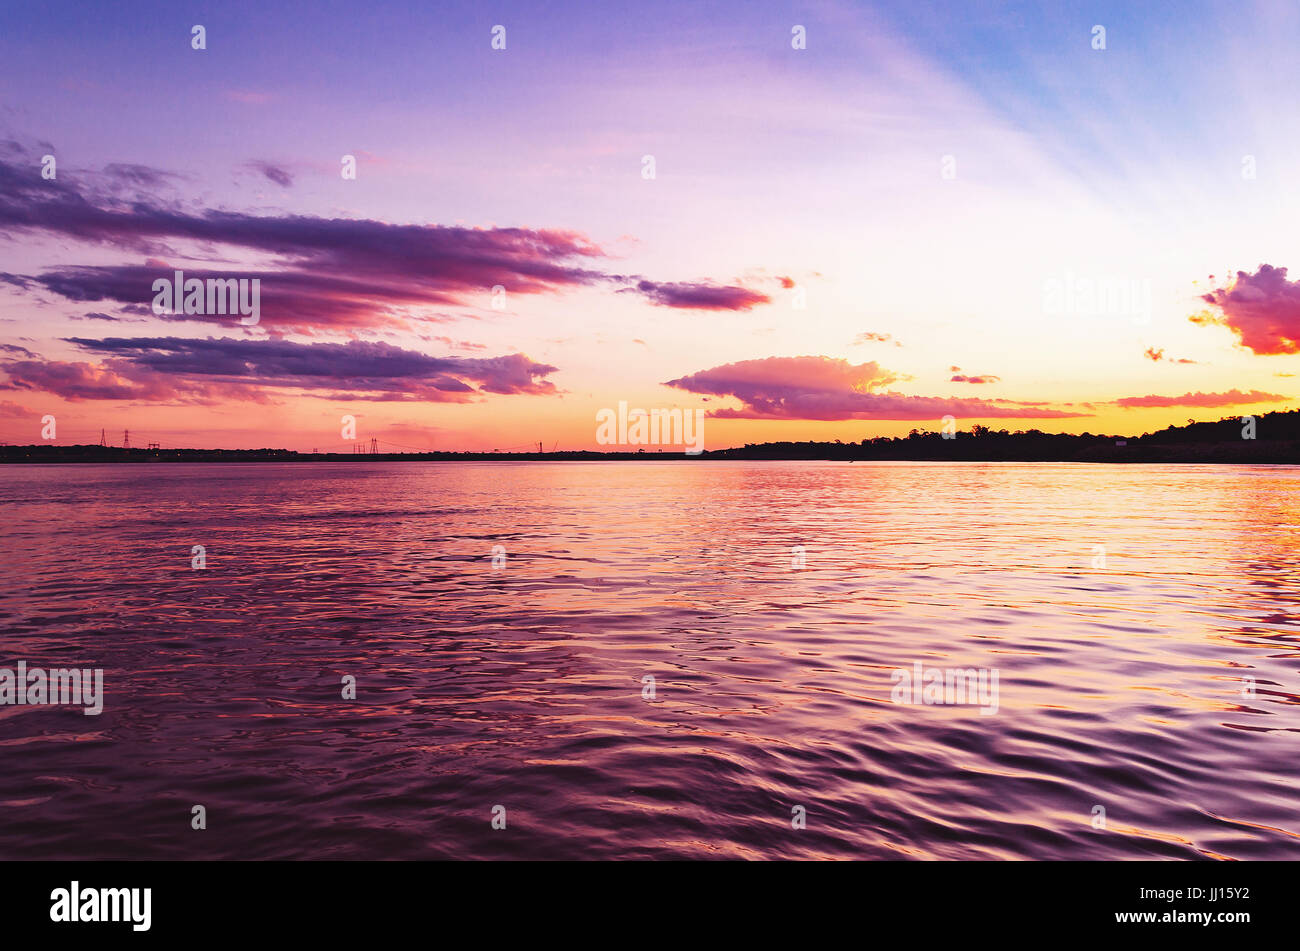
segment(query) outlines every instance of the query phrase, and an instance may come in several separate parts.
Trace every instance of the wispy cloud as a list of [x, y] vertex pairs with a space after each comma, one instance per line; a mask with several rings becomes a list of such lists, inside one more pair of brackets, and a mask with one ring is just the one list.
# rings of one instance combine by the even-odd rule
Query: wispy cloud
[[178, 175], [154, 167], [130, 163], [113, 163], [105, 166], [102, 172], [112, 179], [135, 186], [149, 188], [158, 188], [167, 186], [180, 179]]
[[293, 175], [283, 165], [264, 160], [254, 160], [246, 163], [247, 167], [259, 173], [269, 181], [284, 188], [290, 188], [294, 182]]
[[864, 332], [857, 335], [852, 342], [852, 345], [860, 345], [875, 342], [885, 343], [893, 340], [895, 347], [902, 347], [901, 342], [892, 339], [892, 335], [887, 333], [871, 332]]
[[1143, 356], [1154, 362], [1167, 362], [1179, 364], [1196, 364], [1197, 361], [1185, 358], [1174, 358], [1165, 356], [1165, 352], [1163, 348], [1148, 347], [1144, 352]]
[[1200, 407], [1204, 408], [1257, 403], [1277, 403], [1289, 401], [1290, 397], [1253, 390], [1244, 393], [1236, 388], [1222, 393], [1189, 392], [1180, 396], [1168, 396], [1150, 395], [1120, 398], [1114, 401], [1117, 405], [1128, 408], [1175, 407]]

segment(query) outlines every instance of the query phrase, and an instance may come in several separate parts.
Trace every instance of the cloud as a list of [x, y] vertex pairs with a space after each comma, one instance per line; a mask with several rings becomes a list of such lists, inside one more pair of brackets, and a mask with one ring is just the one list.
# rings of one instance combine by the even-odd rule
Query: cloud
[[287, 189], [293, 185], [294, 180], [290, 172], [280, 165], [264, 160], [255, 160], [246, 163], [246, 166], [258, 172], [271, 182]]
[[[887, 333], [869, 332], [864, 332], [857, 335], [853, 340], [851, 345], [860, 345], [872, 342], [888, 342], [893, 339], [891, 335]], [[896, 347], [901, 347], [901, 343], [897, 341], [893, 341]]]
[[126, 163], [114, 163], [105, 166], [103, 171], [107, 176], [120, 182], [134, 186], [156, 188], [164, 186], [180, 178], [178, 175], [145, 165]]
[[[39, 275], [2, 274], [0, 280], [25, 290], [39, 287], [78, 302], [107, 300], [138, 306], [151, 300], [153, 280], [170, 277], [172, 268], [160, 259], [231, 258], [223, 247], [261, 258], [263, 263], [226, 268], [213, 265], [181, 268], [191, 277], [256, 277], [262, 280], [261, 325], [275, 333], [383, 326], [404, 329], [428, 307], [485, 305], [497, 285], [510, 294], [548, 294], [595, 286], [619, 286], [660, 306], [708, 310], [747, 310], [770, 299], [748, 288], [705, 281], [676, 283], [606, 273], [597, 266], [608, 259], [604, 251], [581, 233], [572, 230], [395, 224], [370, 219], [328, 218], [290, 214], [260, 215], [212, 209], [196, 210], [143, 198], [127, 200], [80, 187], [68, 176], [45, 182], [31, 166], [0, 161], [0, 235], [38, 234], [149, 255], [161, 260], [144, 265], [71, 265], [48, 269]], [[255, 162], [262, 174], [282, 185], [293, 180], [282, 167]], [[239, 318], [179, 314], [178, 319], [214, 320], [234, 325]]]
[[138, 399], [202, 402], [222, 398], [267, 401], [274, 390], [296, 389], [322, 398], [385, 401], [472, 402], [485, 393], [554, 395], [559, 391], [545, 377], [558, 368], [534, 362], [522, 353], [482, 358], [436, 357], [378, 342], [313, 343], [235, 338], [154, 338], [65, 339], [100, 360], [99, 364], [30, 360], [0, 361], [0, 367], [10, 378], [0, 389], [42, 390], [71, 400]]
[[[329, 219], [296, 215], [266, 216], [211, 210], [195, 213], [143, 202], [124, 205], [92, 201], [62, 179], [49, 182], [0, 162], [0, 232], [38, 232], [154, 254], [178, 241], [231, 246], [272, 257], [271, 266], [206, 272], [225, 277], [256, 276], [263, 278], [262, 324], [273, 328], [306, 329], [359, 319], [365, 324], [402, 322], [384, 310], [395, 305], [462, 304], [487, 296], [497, 284], [517, 294], [543, 293], [606, 281], [607, 276], [577, 263], [604, 256], [600, 249], [576, 232], [512, 228], [494, 229], [392, 224], [366, 219]], [[121, 265], [57, 267], [35, 278], [8, 274], [3, 279], [18, 286], [32, 281], [75, 301], [108, 300], [137, 304], [151, 299], [153, 279], [170, 276], [170, 269]], [[277, 301], [268, 300], [278, 286], [283, 292]]]
[[164, 378], [140, 372], [129, 366], [108, 364], [94, 365], [88, 363], [32, 359], [0, 361], [0, 369], [10, 378], [0, 388], [7, 390], [47, 392], [66, 400], [76, 402], [91, 400], [145, 400], [156, 402], [208, 403], [216, 401], [209, 387], [194, 386], [186, 391]]
[[110, 315], [99, 312], [89, 312], [81, 316], [71, 315], [71, 319], [76, 320], [94, 320], [110, 322], [120, 322], [126, 320], [126, 318], [115, 317]]
[[456, 340], [448, 336], [442, 335], [421, 335], [421, 339], [429, 341], [441, 343], [452, 349], [467, 351], [485, 350], [487, 348], [485, 344], [462, 340]]
[[1175, 359], [1165, 357], [1163, 348], [1148, 347], [1144, 352], [1144, 356], [1154, 362], [1159, 362], [1164, 361], [1179, 364], [1197, 364], [1198, 361], [1184, 358]]
[[913, 396], [872, 390], [897, 382], [901, 377], [873, 362], [857, 364], [824, 356], [772, 357], [728, 364], [669, 381], [664, 384], [698, 394], [736, 397], [743, 405], [740, 409], [724, 408], [710, 414], [717, 418], [830, 420], [865, 419], [896, 420], [938, 419], [949, 414], [966, 418], [1065, 418], [1084, 414], [978, 399]]
[[977, 384], [995, 383], [1000, 381], [1000, 377], [991, 374], [977, 375], [965, 375], [957, 374], [950, 377], [950, 382]]
[[749, 311], [756, 305], [769, 303], [771, 298], [766, 294], [736, 285], [722, 285], [700, 282], [678, 282], [670, 283], [641, 280], [631, 289], [640, 293], [656, 305], [682, 309]]
[[[185, 279], [259, 280], [261, 324], [275, 331], [310, 333], [316, 330], [356, 330], [392, 327], [408, 329], [413, 318], [408, 309], [435, 304], [457, 304], [458, 298], [412, 282], [396, 280], [370, 281], [332, 273], [301, 270], [258, 270], [238, 269], [214, 270], [183, 268]], [[75, 266], [52, 268], [33, 278], [0, 273], [0, 281], [40, 287], [72, 301], [84, 303], [107, 300], [127, 305], [124, 310], [152, 314], [153, 282], [160, 278], [171, 282], [175, 268], [158, 263], [153, 265]], [[199, 321], [229, 326], [239, 321], [238, 315], [165, 313], [154, 316], [163, 321]], [[441, 323], [456, 319], [445, 314], [425, 314], [420, 315], [419, 321]]]
[[98, 340], [67, 338], [69, 342], [91, 352], [124, 356], [138, 366], [169, 374], [217, 376], [279, 387], [341, 387], [384, 394], [389, 398], [465, 402], [476, 389], [465, 381], [477, 382], [479, 391], [501, 394], [555, 394], [554, 384], [538, 378], [557, 371], [556, 367], [535, 363], [521, 353], [489, 358], [436, 357], [378, 342], [360, 341], [300, 344], [282, 340], [147, 338], [109, 338]]
[[1207, 312], [1189, 318], [1194, 324], [1221, 324], [1232, 330], [1241, 344], [1257, 354], [1268, 355], [1300, 352], [1300, 281], [1287, 281], [1287, 268], [1262, 264], [1254, 274], [1239, 270], [1228, 286], [1203, 295], [1203, 299], [1221, 312], [1219, 317]]
[[1287, 402], [1289, 397], [1254, 390], [1247, 392], [1233, 389], [1222, 393], [1189, 392], [1180, 396], [1164, 396], [1152, 395], [1120, 398], [1113, 403], [1126, 408], [1145, 407], [1214, 407], [1267, 402]]

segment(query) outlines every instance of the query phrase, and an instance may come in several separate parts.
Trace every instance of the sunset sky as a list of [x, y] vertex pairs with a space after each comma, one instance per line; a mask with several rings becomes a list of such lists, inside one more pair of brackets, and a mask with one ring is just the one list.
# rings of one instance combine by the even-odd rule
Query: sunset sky
[[[596, 412], [607, 407], [705, 409], [705, 448], [781, 439], [856, 439], [939, 427], [941, 416], [1008, 429], [1138, 434], [1176, 423], [1296, 407], [1299, 384], [1300, 276], [1300, 134], [1291, 103], [1300, 82], [1297, 3], [1052, 3], [746, 3], [257, 3], [7, 4], [0, 19], [0, 441], [39, 443], [43, 414], [56, 416], [60, 445], [131, 435], [133, 445], [345, 449], [339, 418], [355, 415], [358, 439], [389, 449], [596, 448]], [[255, 327], [227, 315], [154, 315], [152, 283], [180, 269], [191, 275], [260, 279], [262, 316]], [[193, 25], [204, 25], [207, 49], [191, 48]], [[345, 155], [357, 158], [354, 181], [340, 174]], [[505, 26], [505, 49], [492, 49], [493, 26]], [[55, 178], [42, 177], [43, 156], [55, 156]]]

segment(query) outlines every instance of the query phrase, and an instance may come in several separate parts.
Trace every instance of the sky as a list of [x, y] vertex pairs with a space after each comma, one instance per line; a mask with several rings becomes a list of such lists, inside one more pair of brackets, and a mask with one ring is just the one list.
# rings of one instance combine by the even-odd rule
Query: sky
[[[1173, 424], [1294, 408], [1300, 362], [1299, 131], [1289, 101], [1300, 84], [1300, 7], [1292, 3], [747, 3], [240, 3], [5, 4], [0, 22], [0, 441], [38, 443], [55, 417], [54, 443], [158, 442], [161, 446], [349, 450], [343, 418], [382, 449], [626, 448], [598, 443], [598, 415], [609, 408], [701, 410], [705, 449], [784, 439], [861, 439], [944, 425], [1135, 435]], [[258, 319], [157, 306], [155, 283], [180, 271], [192, 278], [259, 281]]]

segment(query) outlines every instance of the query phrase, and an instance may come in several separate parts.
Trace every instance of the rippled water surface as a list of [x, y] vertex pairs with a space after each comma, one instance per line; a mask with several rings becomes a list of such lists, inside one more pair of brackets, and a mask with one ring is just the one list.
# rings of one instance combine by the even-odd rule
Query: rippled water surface
[[[0, 467], [0, 666], [103, 667], [106, 698], [102, 716], [56, 707], [0, 706], [0, 858], [828, 857], [841, 858], [1300, 858], [1300, 708], [1297, 704], [1300, 473], [1283, 467], [737, 463], [296, 464]], [[916, 665], [997, 672], [997, 713], [966, 704], [903, 703], [893, 672]], [[206, 570], [191, 569], [192, 545], [206, 546]], [[191, 829], [193, 805], [206, 807], [207, 829]], [[357, 699], [342, 699], [342, 677], [356, 677]], [[505, 806], [506, 829], [491, 828], [495, 805]]]

